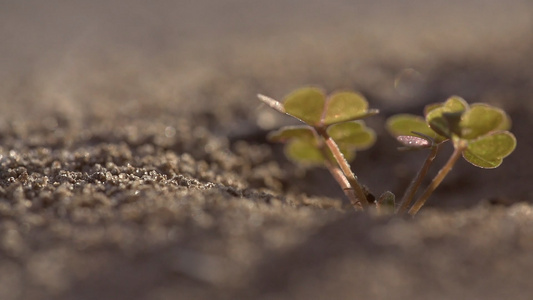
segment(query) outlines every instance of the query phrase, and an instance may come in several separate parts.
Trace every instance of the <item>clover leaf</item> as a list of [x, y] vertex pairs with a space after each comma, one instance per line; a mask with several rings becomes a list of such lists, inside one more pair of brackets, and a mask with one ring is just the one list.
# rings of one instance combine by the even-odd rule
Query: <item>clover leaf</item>
[[498, 167], [502, 162], [504, 158], [513, 152], [516, 146], [516, 138], [510, 132], [504, 131], [498, 131], [487, 134], [478, 139], [469, 142], [465, 151], [463, 151], [463, 156], [467, 161], [476, 166], [489, 169]]
[[464, 139], [471, 140], [496, 130], [506, 130], [510, 128], [510, 119], [504, 111], [498, 108], [490, 106], [486, 104], [478, 103], [480, 104], [474, 104], [462, 115], [459, 127], [461, 128], [460, 137]]
[[[438, 144], [448, 139], [447, 138], [436, 133], [427, 123], [423, 117], [410, 114], [399, 114], [389, 118], [386, 123], [386, 127], [390, 134], [397, 138], [404, 145], [409, 147], [418, 148], [418, 145], [425, 145], [422, 140], [427, 140], [419, 136], [432, 138], [431, 141]], [[409, 141], [413, 141], [410, 146]], [[407, 142], [402, 142], [403, 139]], [[408, 137], [414, 137], [412, 138], [406, 138]]]
[[509, 117], [503, 110], [484, 103], [477, 103], [470, 106], [460, 97], [455, 96], [450, 98], [442, 104], [435, 104], [427, 106], [425, 111], [427, 124], [436, 132], [446, 137], [454, 140], [454, 146], [463, 148], [463, 157], [469, 162], [475, 166], [483, 168], [495, 168], [499, 166], [504, 158], [510, 154], [516, 147], [516, 140], [512, 133], [505, 131], [510, 128], [511, 122]]
[[359, 150], [363, 150], [369, 148], [374, 144], [376, 140], [376, 136], [373, 130], [365, 126], [365, 123], [362, 121], [350, 121], [348, 122], [340, 123], [329, 126], [327, 130], [329, 136], [333, 138], [336, 143], [338, 144], [341, 149], [343, 148]]
[[327, 98], [325, 94], [321, 89], [310, 87], [304, 87], [296, 90], [287, 95], [281, 103], [275, 100], [259, 94], [259, 97], [262, 101], [279, 111], [292, 116], [313, 127], [321, 127], [348, 121], [361, 119], [378, 113], [378, 110], [368, 108], [368, 103], [364, 97], [359, 93], [346, 91], [334, 93]]
[[372, 110], [368, 108], [368, 103], [364, 97], [360, 94], [355, 92], [338, 92], [329, 96], [326, 102], [324, 116], [322, 122], [327, 125], [364, 118], [377, 113], [377, 110]]
[[441, 104], [433, 104], [426, 107], [425, 114], [426, 121], [431, 128], [438, 134], [445, 137], [450, 138], [453, 133], [457, 133], [458, 129], [458, 123], [462, 114], [468, 109], [468, 105], [465, 100], [454, 95], [445, 102]]
[[[409, 114], [401, 114], [390, 117], [387, 121], [387, 128], [389, 132], [405, 145], [415, 148], [419, 145], [424, 145], [417, 136], [423, 135], [432, 138], [436, 143], [440, 143], [450, 138], [454, 135], [461, 139], [468, 140], [473, 140], [491, 132], [498, 130], [505, 130], [510, 128], [510, 119], [504, 111], [500, 109], [486, 104], [480, 103], [474, 104], [470, 106], [462, 99], [458, 97], [452, 97], [444, 103], [433, 104], [426, 107], [426, 120], [418, 116]], [[412, 135], [415, 138], [405, 138]]]
[[294, 161], [306, 164], [322, 164], [324, 161], [324, 157], [319, 147], [320, 144], [313, 129], [308, 126], [302, 126], [287, 126], [270, 133], [267, 138], [273, 142], [288, 143], [285, 147], [285, 153], [288, 158]]
[[280, 102], [264, 95], [258, 95], [259, 99], [277, 111], [287, 114], [301, 121], [307, 125], [303, 127], [285, 127], [269, 135], [270, 140], [281, 142], [286, 142], [285, 152], [288, 158], [298, 162], [313, 164], [324, 164], [342, 188], [356, 210], [365, 209], [369, 203], [362, 187], [350, 168], [349, 161], [355, 159], [355, 150], [369, 148], [375, 141], [375, 133], [370, 129], [366, 128], [363, 122], [358, 120], [378, 113], [378, 110], [368, 108], [368, 103], [362, 95], [356, 92], [344, 91], [334, 93], [327, 97], [321, 89], [310, 87], [304, 87], [290, 93]]
[[320, 123], [322, 116], [325, 103], [325, 95], [319, 88], [302, 88], [292, 92], [284, 98], [283, 105], [286, 113], [301, 120], [302, 121], [310, 125], [315, 125]]
[[450, 171], [461, 156], [467, 161], [477, 167], [490, 169], [498, 167], [502, 163], [503, 159], [512, 153], [516, 147], [516, 139], [513, 134], [507, 131], [511, 125], [511, 121], [508, 115], [501, 109], [482, 103], [478, 103], [470, 105], [463, 99], [457, 96], [452, 96], [444, 102], [427, 105], [424, 110], [425, 120], [420, 117], [403, 114], [394, 116], [388, 119], [387, 128], [391, 134], [397, 138], [399, 142], [410, 148], [423, 148], [429, 146], [420, 137], [433, 140], [437, 145], [432, 150], [421, 169], [409, 187], [400, 204], [399, 211], [403, 211], [407, 209], [416, 191], [438, 151], [438, 144], [450, 139], [455, 149], [452, 155], [408, 212], [412, 215], [416, 214], [421, 207]]
[[[307, 164], [323, 164], [325, 160], [323, 153], [326, 153], [330, 161], [335, 161], [331, 152], [328, 148], [321, 149], [321, 142], [313, 128], [306, 126], [287, 126], [268, 134], [269, 141], [286, 143], [285, 152], [288, 158], [294, 161]], [[373, 145], [376, 139], [374, 131], [366, 127], [362, 121], [351, 121], [349, 122], [335, 124], [328, 127], [327, 131], [330, 136], [337, 144], [341, 152], [348, 161], [352, 161], [355, 157], [355, 151], [365, 149]]]

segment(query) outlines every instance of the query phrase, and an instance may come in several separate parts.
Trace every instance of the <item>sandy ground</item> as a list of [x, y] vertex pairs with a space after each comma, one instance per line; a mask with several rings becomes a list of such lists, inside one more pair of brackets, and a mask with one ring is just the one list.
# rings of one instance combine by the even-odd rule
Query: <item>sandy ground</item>
[[[533, 265], [533, 194], [531, 190], [533, 141], [529, 130], [533, 125], [533, 5], [528, 1], [328, 1], [187, 1], [4, 1], [0, 2], [0, 299], [494, 299], [532, 299], [531, 276]], [[296, 166], [284, 159], [281, 147], [265, 141], [266, 132], [292, 122], [261, 105], [254, 95], [261, 93], [278, 98], [301, 85], [316, 85], [331, 91], [337, 89], [360, 90], [381, 113], [366, 122], [378, 132], [378, 144], [359, 154], [352, 168], [374, 195], [389, 189], [400, 195], [422, 161], [423, 154], [396, 152], [396, 143], [382, 130], [385, 118], [399, 112], [421, 113], [424, 105], [458, 94], [470, 102], [487, 102], [509, 111], [519, 146], [498, 170], [481, 170], [461, 161], [416, 219], [353, 212], [327, 171]], [[447, 148], [437, 165], [446, 159]]]

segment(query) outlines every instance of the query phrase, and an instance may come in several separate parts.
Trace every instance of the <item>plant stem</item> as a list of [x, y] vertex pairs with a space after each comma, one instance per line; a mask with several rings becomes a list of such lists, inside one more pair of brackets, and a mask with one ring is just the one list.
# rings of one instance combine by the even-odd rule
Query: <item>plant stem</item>
[[346, 177], [342, 171], [339, 167], [335, 166], [330, 162], [326, 160], [326, 166], [332, 175], [341, 187], [353, 206], [355, 210], [359, 211], [363, 210], [363, 209], [355, 194], [354, 189], [350, 185]]
[[324, 143], [321, 143], [320, 147], [319, 147], [325, 159], [325, 165], [329, 171], [343, 190], [345, 194], [356, 211], [362, 211], [363, 209], [361, 203], [357, 199], [355, 192], [348, 180], [344, 174], [341, 169], [328, 159], [329, 155]]
[[439, 150], [439, 144], [432, 146], [430, 152], [424, 163], [418, 172], [415, 177], [411, 182], [404, 194], [396, 211], [397, 214], [402, 214], [406, 212], [413, 199], [413, 198], [421, 183], [423, 178], [425, 177], [427, 173]]
[[328, 134], [325, 129], [326, 128], [315, 128], [318, 133], [324, 140], [326, 145], [330, 150], [340, 168], [346, 177], [350, 185], [353, 189], [356, 197], [362, 207], [363, 210], [369, 206], [369, 203], [365, 195], [363, 190], [358, 181], [356, 176], [352, 172], [350, 167], [344, 156], [336, 143]]
[[445, 177], [452, 169], [454, 165], [460, 157], [465, 147], [464, 145], [454, 145], [455, 149], [453, 153], [449, 159], [434, 178], [430, 184], [424, 192], [411, 208], [408, 212], [411, 216], [416, 215], [420, 209], [425, 203], [434, 190], [438, 187]]

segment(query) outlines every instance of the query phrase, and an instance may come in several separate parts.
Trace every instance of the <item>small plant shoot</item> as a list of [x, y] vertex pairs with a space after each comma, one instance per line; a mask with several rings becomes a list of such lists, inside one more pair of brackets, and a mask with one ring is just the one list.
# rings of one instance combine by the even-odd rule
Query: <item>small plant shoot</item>
[[[427, 105], [424, 110], [424, 117], [408, 114], [399, 114], [388, 118], [386, 128], [402, 146], [401, 150], [416, 150], [429, 149], [429, 154], [424, 163], [404, 194], [398, 206], [395, 202], [395, 196], [390, 192], [385, 192], [373, 203], [369, 202], [357, 178], [350, 169], [349, 161], [355, 159], [356, 151], [370, 148], [376, 141], [375, 133], [361, 119], [377, 114], [378, 110], [369, 108], [368, 102], [360, 93], [347, 91], [336, 92], [328, 96], [320, 89], [312, 87], [304, 87], [291, 92], [280, 102], [264, 95], [258, 95], [259, 99], [275, 110], [293, 117], [305, 124], [297, 126], [287, 126], [268, 134], [269, 141], [286, 143], [285, 152], [288, 158], [297, 163], [326, 166], [343, 190], [356, 210], [365, 210], [372, 204], [379, 213], [408, 213], [414, 216], [450, 171], [461, 156], [467, 161], [477, 167], [489, 169], [498, 167], [506, 157], [512, 153], [516, 146], [516, 138], [509, 131], [511, 124], [510, 118], [503, 110], [483, 103], [469, 104], [460, 97], [454, 96], [444, 102]], [[454, 152], [419, 198], [411, 205], [415, 195], [443, 143], [450, 140], [454, 147]]]
[[[394, 136], [404, 145], [408, 137], [417, 137], [423, 134], [428, 141], [432, 138], [434, 145], [421, 171], [425, 175], [439, 148], [439, 144], [450, 140], [454, 147], [454, 152], [423, 193], [409, 210], [409, 214], [415, 215], [425, 203], [429, 197], [451, 170], [461, 156], [472, 165], [482, 168], [490, 169], [498, 167], [506, 156], [510, 155], [516, 147], [516, 138], [509, 131], [511, 124], [509, 116], [501, 109], [482, 103], [478, 103], [470, 105], [460, 97], [453, 96], [443, 103], [430, 104], [424, 108], [425, 118], [404, 114], [394, 116], [388, 119], [387, 126], [390, 133]], [[417, 186], [402, 201], [397, 212], [404, 212], [410, 203], [423, 176], [417, 176], [413, 181], [412, 185]], [[411, 143], [412, 148], [422, 148], [416, 143]]]
[[294, 91], [288, 95], [280, 102], [263, 95], [258, 95], [259, 99], [278, 111], [289, 115], [306, 124], [302, 126], [293, 126], [285, 127], [269, 135], [270, 140], [287, 143], [285, 150], [288, 157], [294, 161], [312, 164], [322, 164], [328, 168], [356, 209], [365, 209], [369, 204], [364, 192], [356, 177], [351, 170], [348, 161], [355, 159], [355, 151], [371, 147], [375, 141], [375, 135], [374, 131], [366, 127], [363, 121], [358, 120], [379, 113], [374, 109], [369, 109], [367, 100], [359, 93], [345, 91], [333, 93], [328, 98], [322, 90], [312, 87], [306, 87]]

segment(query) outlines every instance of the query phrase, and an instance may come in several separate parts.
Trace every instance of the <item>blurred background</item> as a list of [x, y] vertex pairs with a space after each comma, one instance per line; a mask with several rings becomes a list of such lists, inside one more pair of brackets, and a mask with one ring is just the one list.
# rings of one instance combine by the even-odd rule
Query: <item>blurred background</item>
[[[318, 85], [329, 91], [337, 89], [354, 89], [363, 92], [373, 107], [381, 109], [382, 114], [368, 121], [383, 136], [373, 150], [362, 152], [355, 164], [356, 172], [377, 194], [386, 189], [402, 190], [422, 155], [397, 153], [393, 142], [382, 129], [386, 117], [399, 112], [421, 113], [425, 104], [444, 100], [451, 95], [460, 95], [470, 102], [486, 102], [508, 109], [514, 120], [520, 148], [496, 171], [483, 171], [462, 163], [440, 191], [442, 197], [450, 198], [449, 204], [463, 205], [454, 189], [465, 187], [463, 197], [498, 201], [531, 199], [529, 184], [532, 144], [530, 134], [533, 88], [533, 2], [525, 0], [508, 0], [352, 1], [343, 0], [321, 1], [262, 1], [222, 0], [174, 1], [167, 0], [143, 1], [102, 0], [88, 1], [4, 1], [0, 5], [0, 95], [2, 124], [11, 120], [50, 123], [50, 116], [65, 120], [76, 128], [83, 128], [101, 120], [160, 120], [171, 123], [181, 118], [190, 120], [233, 142], [243, 140], [253, 143], [264, 143], [265, 132], [291, 121], [259, 105], [255, 95], [261, 93], [277, 98], [302, 85]], [[330, 189], [316, 188], [314, 182], [323, 180], [324, 172], [312, 173], [304, 181], [311, 183], [299, 188], [305, 192], [340, 195], [333, 183]], [[383, 178], [390, 178], [391, 169], [398, 180], [383, 182]], [[503, 182], [496, 187], [486, 187], [487, 182]], [[294, 167], [285, 161], [286, 168]]]

